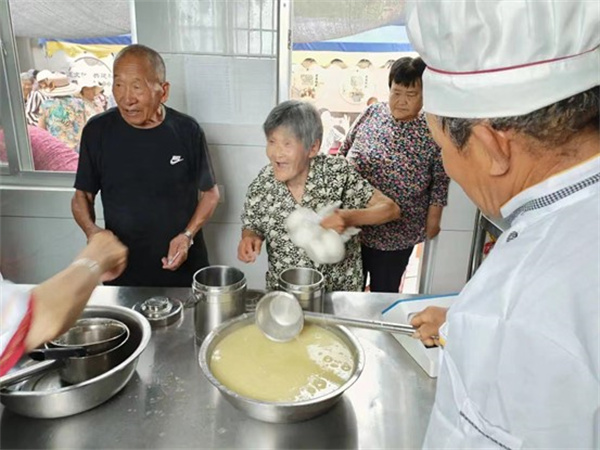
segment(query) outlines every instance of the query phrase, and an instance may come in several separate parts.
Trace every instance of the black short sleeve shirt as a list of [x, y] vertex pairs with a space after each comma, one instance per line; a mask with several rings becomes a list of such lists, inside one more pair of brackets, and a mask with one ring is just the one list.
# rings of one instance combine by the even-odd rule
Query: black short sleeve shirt
[[[167, 255], [170, 240], [185, 229], [198, 204], [198, 191], [210, 190], [216, 183], [203, 130], [193, 118], [165, 106], [166, 115], [164, 120], [159, 126], [149, 129], [135, 128], [125, 122], [115, 107], [89, 121], [82, 133], [79, 164], [75, 182], [76, 189], [94, 194], [101, 192], [106, 228], [114, 232], [130, 249], [129, 265], [120, 284], [157, 286], [190, 285], [193, 271], [208, 264], [202, 234], [198, 233], [187, 262], [175, 273], [162, 269], [161, 258]], [[172, 282], [178, 277], [177, 272], [181, 275], [181, 282]]]

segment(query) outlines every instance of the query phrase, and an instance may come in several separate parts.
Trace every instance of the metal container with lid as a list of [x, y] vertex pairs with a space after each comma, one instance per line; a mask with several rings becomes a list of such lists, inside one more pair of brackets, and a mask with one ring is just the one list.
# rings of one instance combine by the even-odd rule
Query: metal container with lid
[[141, 313], [149, 322], [152, 328], [166, 327], [178, 321], [183, 316], [183, 304], [180, 300], [163, 296], [155, 296], [135, 305], [133, 309]]
[[285, 269], [279, 276], [278, 283], [280, 290], [287, 292], [296, 296], [302, 308], [308, 311], [319, 312], [323, 312], [323, 302], [325, 291], [323, 274], [313, 268], [300, 267]]
[[245, 308], [246, 279], [243, 272], [237, 268], [226, 266], [209, 266], [197, 271], [193, 277], [192, 290], [197, 302], [194, 309], [194, 317], [196, 340], [200, 342], [215, 328], [223, 322], [244, 313]]

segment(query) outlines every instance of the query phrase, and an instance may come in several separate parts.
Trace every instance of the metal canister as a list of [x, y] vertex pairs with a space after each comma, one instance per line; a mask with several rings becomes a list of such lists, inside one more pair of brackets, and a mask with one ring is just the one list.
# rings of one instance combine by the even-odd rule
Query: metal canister
[[209, 266], [197, 271], [193, 276], [192, 291], [197, 302], [194, 308], [194, 316], [196, 340], [200, 342], [215, 328], [222, 323], [245, 312], [245, 303], [246, 281], [244, 273], [237, 268], [226, 266]]
[[298, 299], [302, 309], [315, 312], [322, 312], [323, 308], [324, 292], [324, 276], [318, 271], [312, 268], [298, 267], [284, 270], [279, 276], [278, 284], [280, 289], [291, 294], [295, 295]]

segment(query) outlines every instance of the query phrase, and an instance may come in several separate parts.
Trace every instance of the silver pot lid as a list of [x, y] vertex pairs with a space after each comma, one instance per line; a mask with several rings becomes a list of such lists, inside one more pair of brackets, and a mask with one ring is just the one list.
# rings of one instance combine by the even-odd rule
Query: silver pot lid
[[183, 311], [183, 305], [180, 300], [163, 296], [156, 296], [147, 299], [142, 302], [136, 304], [133, 309], [139, 312], [149, 321], [152, 328], [166, 327], [176, 322], [182, 317]]

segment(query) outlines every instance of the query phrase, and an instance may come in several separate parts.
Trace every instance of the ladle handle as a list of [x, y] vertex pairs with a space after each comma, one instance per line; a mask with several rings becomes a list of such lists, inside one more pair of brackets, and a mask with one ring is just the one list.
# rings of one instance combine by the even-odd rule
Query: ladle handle
[[39, 362], [31, 365], [26, 368], [16, 371], [13, 373], [9, 373], [0, 378], [0, 389], [3, 389], [14, 384], [29, 378], [55, 369], [62, 366], [64, 363], [60, 360], [46, 360], [48, 361]]
[[410, 325], [379, 321], [375, 320], [369, 320], [339, 317], [334, 315], [328, 314], [309, 312], [304, 312], [304, 318], [313, 323], [326, 324], [346, 325], [346, 326], [369, 329], [389, 332], [407, 335], [412, 335], [417, 330]]
[[35, 349], [29, 352], [28, 356], [35, 361], [56, 360], [56, 359], [60, 360], [73, 357], [83, 357], [88, 355], [87, 349], [83, 347], [66, 347], [62, 348], [43, 348]]

